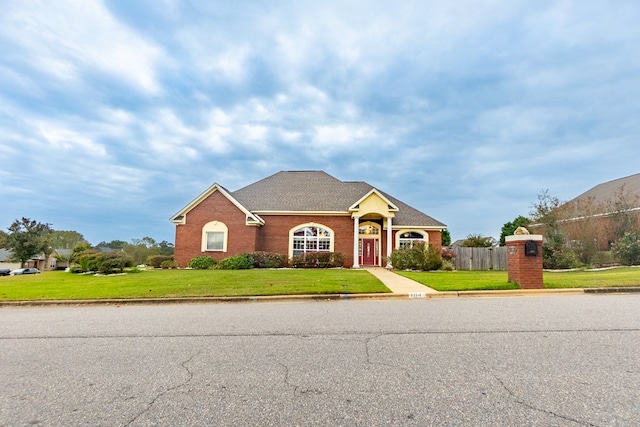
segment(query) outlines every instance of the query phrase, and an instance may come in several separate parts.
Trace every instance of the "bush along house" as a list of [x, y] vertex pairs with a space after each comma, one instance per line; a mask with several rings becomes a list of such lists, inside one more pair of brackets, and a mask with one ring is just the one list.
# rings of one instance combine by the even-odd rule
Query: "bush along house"
[[233, 192], [215, 183], [172, 217], [171, 221], [176, 225], [175, 252], [174, 257], [179, 266], [184, 267], [195, 257], [205, 255], [220, 260], [229, 256], [261, 251], [283, 254], [290, 258], [312, 252], [342, 253], [345, 267], [386, 266], [393, 249], [412, 245], [416, 241], [426, 242], [437, 248], [441, 248], [441, 233], [446, 225], [400, 201], [365, 182], [343, 182], [322, 171], [282, 171]]

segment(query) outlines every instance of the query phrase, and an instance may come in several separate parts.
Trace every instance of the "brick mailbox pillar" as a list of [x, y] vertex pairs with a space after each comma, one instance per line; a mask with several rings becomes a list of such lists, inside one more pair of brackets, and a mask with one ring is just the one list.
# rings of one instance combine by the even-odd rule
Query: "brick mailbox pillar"
[[543, 276], [542, 235], [515, 235], [513, 236], [506, 236], [508, 275], [509, 282], [515, 283], [524, 289], [543, 289]]

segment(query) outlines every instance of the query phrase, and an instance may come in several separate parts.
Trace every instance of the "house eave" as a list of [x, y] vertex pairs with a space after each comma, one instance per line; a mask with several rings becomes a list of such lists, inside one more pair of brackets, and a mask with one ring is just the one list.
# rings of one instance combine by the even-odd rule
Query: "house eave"
[[350, 214], [344, 211], [298, 211], [276, 210], [255, 210], [254, 213], [262, 215], [283, 215], [290, 216], [294, 215], [307, 216], [349, 216]]

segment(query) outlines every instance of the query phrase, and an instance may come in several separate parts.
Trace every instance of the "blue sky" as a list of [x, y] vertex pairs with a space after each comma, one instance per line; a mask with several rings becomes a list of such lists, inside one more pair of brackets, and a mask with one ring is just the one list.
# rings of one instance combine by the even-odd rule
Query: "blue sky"
[[173, 242], [175, 229], [168, 219], [215, 181], [232, 191], [281, 170], [324, 170], [341, 180], [364, 180], [447, 224], [454, 240], [477, 233], [498, 238], [502, 224], [528, 212], [542, 189], [566, 201], [597, 184], [640, 172], [640, 3], [635, 0], [591, 1], [444, 0], [440, 1], [258, 1], [254, 2], [200, 1], [7, 1], [3, 2], [0, 25], [0, 228], [23, 216], [52, 224], [54, 229], [80, 231], [91, 243], [147, 237]]

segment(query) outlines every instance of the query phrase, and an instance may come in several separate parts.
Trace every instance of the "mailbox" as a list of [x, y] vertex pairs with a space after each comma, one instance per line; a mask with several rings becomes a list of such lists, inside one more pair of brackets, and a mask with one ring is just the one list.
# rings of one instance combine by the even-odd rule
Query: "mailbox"
[[538, 254], [538, 246], [535, 240], [529, 240], [525, 242], [525, 256], [537, 256]]

